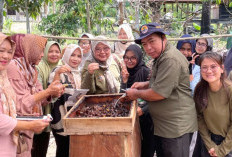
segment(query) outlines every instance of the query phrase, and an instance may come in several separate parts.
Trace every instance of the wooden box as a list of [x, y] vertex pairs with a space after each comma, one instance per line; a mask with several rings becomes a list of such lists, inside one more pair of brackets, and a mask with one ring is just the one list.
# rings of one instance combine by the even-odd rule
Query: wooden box
[[[70, 157], [133, 157], [140, 157], [140, 146], [141, 148], [140, 138], [141, 138], [138, 118], [136, 112], [136, 101], [131, 102], [130, 111], [128, 117], [95, 117], [79, 118], [75, 117], [78, 107], [84, 104], [93, 103], [112, 102], [119, 98], [123, 94], [104, 94], [102, 95], [86, 95], [80, 98], [76, 104], [72, 108], [65, 116], [63, 120], [64, 129], [66, 134], [70, 135]], [[127, 101], [126, 99], [122, 101]]]

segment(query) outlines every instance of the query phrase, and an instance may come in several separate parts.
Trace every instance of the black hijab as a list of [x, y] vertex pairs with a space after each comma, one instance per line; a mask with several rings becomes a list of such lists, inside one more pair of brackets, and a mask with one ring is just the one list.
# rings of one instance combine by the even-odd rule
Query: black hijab
[[143, 54], [141, 49], [138, 45], [134, 44], [131, 44], [125, 51], [125, 53], [123, 57], [124, 58], [128, 51], [132, 51], [136, 57], [137, 59], [137, 65], [133, 68], [128, 68], [127, 66], [128, 73], [129, 71], [129, 76], [127, 84], [127, 88], [129, 88], [136, 82], [143, 82], [148, 80], [149, 75], [150, 71], [148, 67], [147, 67], [142, 59], [143, 58]]

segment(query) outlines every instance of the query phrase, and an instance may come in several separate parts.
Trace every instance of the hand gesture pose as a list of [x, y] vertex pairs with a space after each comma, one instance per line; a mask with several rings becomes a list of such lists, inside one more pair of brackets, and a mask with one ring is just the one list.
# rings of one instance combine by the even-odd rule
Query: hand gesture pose
[[88, 66], [88, 72], [91, 74], [93, 74], [95, 70], [98, 70], [99, 68], [99, 63], [90, 63]]

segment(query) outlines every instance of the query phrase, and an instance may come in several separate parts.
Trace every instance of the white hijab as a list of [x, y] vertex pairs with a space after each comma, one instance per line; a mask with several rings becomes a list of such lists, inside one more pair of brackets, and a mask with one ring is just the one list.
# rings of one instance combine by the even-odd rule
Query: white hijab
[[[123, 56], [127, 47], [135, 42], [128, 42], [124, 44], [120, 42], [116, 42], [114, 47], [115, 53], [116, 54], [122, 59]], [[129, 24], [123, 24], [119, 26], [119, 28], [117, 36], [119, 36], [120, 30], [123, 29], [126, 33], [129, 40], [134, 40], [134, 37], [132, 33], [132, 30]]]
[[62, 58], [63, 63], [72, 70], [71, 71], [71, 72], [73, 76], [75, 84], [77, 89], [80, 89], [81, 83], [81, 74], [79, 68], [78, 70], [78, 66], [77, 68], [72, 68], [69, 64], [69, 60], [73, 52], [77, 49], [79, 49], [81, 52], [82, 57], [83, 55], [83, 54], [82, 50], [79, 45], [73, 44], [71, 44], [67, 46], [65, 50], [64, 54]]
[[[84, 66], [85, 62], [87, 59], [91, 54], [91, 50], [90, 48], [89, 52], [85, 53], [83, 53], [82, 60], [79, 66], [79, 67], [80, 72]], [[92, 39], [95, 37], [91, 34], [87, 33], [83, 33], [80, 37], [81, 38], [83, 38], [83, 36], [87, 36], [88, 38]]]

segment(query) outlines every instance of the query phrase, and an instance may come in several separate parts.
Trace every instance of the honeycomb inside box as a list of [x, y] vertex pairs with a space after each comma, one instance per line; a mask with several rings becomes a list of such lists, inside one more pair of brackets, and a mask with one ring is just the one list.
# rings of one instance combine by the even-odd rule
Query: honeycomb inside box
[[132, 101], [128, 100], [127, 98], [123, 98], [122, 100], [118, 102], [116, 106], [115, 107], [115, 103], [120, 96], [116, 95], [117, 96], [111, 96], [103, 97], [105, 96], [93, 97], [85, 97], [85, 98], [81, 103], [77, 105], [75, 109], [69, 116], [69, 117], [74, 118], [96, 117], [127, 117], [129, 116], [132, 105]]

